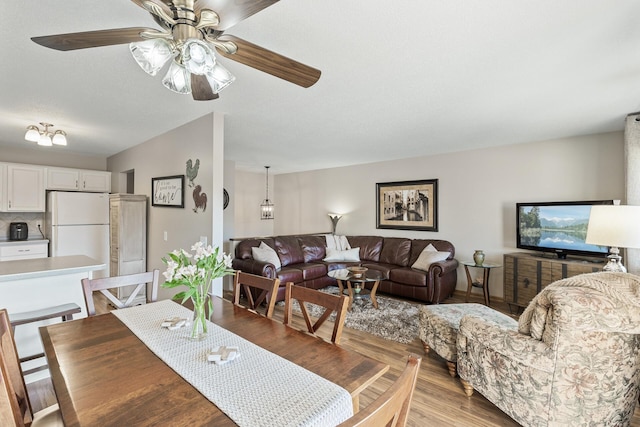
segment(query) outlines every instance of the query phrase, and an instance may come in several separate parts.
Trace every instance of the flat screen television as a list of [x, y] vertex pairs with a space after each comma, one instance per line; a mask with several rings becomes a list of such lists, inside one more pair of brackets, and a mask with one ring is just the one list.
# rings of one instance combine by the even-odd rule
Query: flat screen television
[[608, 254], [609, 248], [585, 243], [591, 205], [613, 204], [613, 200], [599, 200], [597, 201], [547, 202], [517, 203], [517, 248], [543, 252], [555, 253], [559, 258], [563, 259], [570, 255], [597, 257], [604, 257]]

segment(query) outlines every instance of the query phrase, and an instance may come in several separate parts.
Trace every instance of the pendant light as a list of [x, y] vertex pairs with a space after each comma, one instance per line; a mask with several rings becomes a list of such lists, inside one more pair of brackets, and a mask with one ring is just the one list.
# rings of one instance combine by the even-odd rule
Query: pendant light
[[261, 220], [269, 220], [274, 219], [274, 205], [269, 198], [268, 170], [271, 166], [265, 166], [266, 172], [266, 197], [260, 205], [261, 209]]

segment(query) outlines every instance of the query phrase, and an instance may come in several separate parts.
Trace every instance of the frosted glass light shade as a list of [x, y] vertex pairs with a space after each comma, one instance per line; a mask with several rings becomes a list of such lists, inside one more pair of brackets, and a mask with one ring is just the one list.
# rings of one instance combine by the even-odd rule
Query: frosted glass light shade
[[173, 91], [180, 94], [191, 94], [191, 82], [190, 73], [181, 65], [174, 61], [172, 61], [171, 65], [163, 79], [162, 82], [164, 86]]
[[59, 130], [54, 133], [52, 140], [52, 143], [55, 145], [65, 146], [67, 145], [66, 134], [64, 131]]
[[38, 145], [43, 146], [52, 146], [52, 141], [51, 134], [46, 132], [41, 134], [39, 139], [38, 141]]
[[35, 126], [27, 126], [27, 131], [25, 135], [25, 140], [32, 142], [38, 142], [40, 138], [40, 133], [37, 127]]
[[232, 74], [223, 66], [217, 61], [210, 72], [206, 74], [207, 79], [214, 93], [218, 93], [225, 88], [235, 81], [236, 77]]
[[155, 76], [158, 72], [175, 54], [172, 49], [170, 44], [165, 39], [150, 39], [140, 42], [129, 43], [130, 50], [134, 58], [140, 67], [147, 73], [152, 76]]
[[204, 75], [210, 73], [213, 69], [216, 62], [214, 51], [207, 43], [197, 39], [188, 39], [184, 44], [182, 48], [182, 62], [185, 68], [191, 73], [198, 75]]

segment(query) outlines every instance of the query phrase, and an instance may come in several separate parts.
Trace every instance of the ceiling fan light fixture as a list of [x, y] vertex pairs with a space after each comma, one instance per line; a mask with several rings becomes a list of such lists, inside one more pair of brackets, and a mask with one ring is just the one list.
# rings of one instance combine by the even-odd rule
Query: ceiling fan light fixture
[[40, 136], [40, 137], [37, 144], [41, 146], [52, 146], [52, 141], [51, 134], [48, 132], [43, 132]]
[[179, 94], [191, 94], [191, 80], [189, 71], [184, 66], [173, 60], [168, 70], [161, 83], [167, 88]]
[[191, 73], [199, 75], [204, 75], [210, 73], [213, 69], [216, 63], [215, 53], [211, 47], [204, 41], [197, 39], [188, 39], [184, 44], [181, 51], [182, 61], [185, 68]]
[[61, 130], [56, 130], [53, 135], [52, 142], [55, 145], [65, 146], [67, 145], [66, 134], [65, 132]]
[[27, 131], [25, 134], [25, 140], [31, 142], [38, 142], [38, 141], [40, 137], [40, 133], [38, 127], [33, 125], [31, 125], [27, 127]]
[[154, 77], [158, 72], [175, 54], [169, 42], [163, 39], [156, 38], [139, 42], [129, 43], [130, 50], [135, 60], [142, 69], [148, 74]]
[[210, 72], [206, 74], [207, 79], [214, 93], [218, 93], [225, 88], [235, 81], [236, 77], [227, 69], [218, 62], [216, 62], [213, 68]]

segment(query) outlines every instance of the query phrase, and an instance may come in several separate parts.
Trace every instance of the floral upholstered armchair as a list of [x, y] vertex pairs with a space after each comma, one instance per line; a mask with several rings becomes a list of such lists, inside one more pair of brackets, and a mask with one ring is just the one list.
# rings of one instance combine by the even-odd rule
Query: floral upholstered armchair
[[630, 423], [638, 397], [640, 377], [640, 278], [631, 274], [601, 272], [581, 275], [555, 282], [543, 289], [531, 302], [519, 319], [518, 330], [505, 330], [474, 316], [466, 316], [462, 318], [457, 339], [458, 353], [458, 371], [468, 396], [475, 389], [519, 423], [526, 426], [563, 426], [578, 425], [601, 426], [624, 426]]

